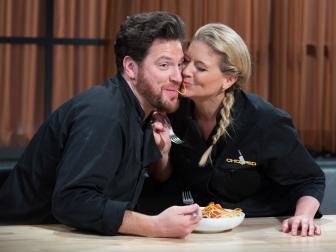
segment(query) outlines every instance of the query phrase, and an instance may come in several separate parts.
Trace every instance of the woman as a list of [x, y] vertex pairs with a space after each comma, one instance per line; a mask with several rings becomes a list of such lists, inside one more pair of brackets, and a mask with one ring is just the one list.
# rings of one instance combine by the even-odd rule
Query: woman
[[[274, 107], [257, 96], [243, 91], [241, 87], [249, 78], [251, 70], [251, 61], [247, 47], [239, 35], [230, 28], [222, 24], [207, 24], [197, 31], [185, 54], [186, 63], [183, 72], [183, 96], [179, 110], [169, 116], [174, 131], [185, 143], [179, 145], [173, 144], [170, 153], [170, 165], [167, 165], [167, 158], [163, 158], [160, 165], [152, 171], [154, 176], [161, 181], [167, 179], [173, 170], [173, 178], [178, 178], [186, 189], [191, 190], [196, 202], [204, 206], [211, 202], [219, 203], [226, 208], [242, 208], [248, 216], [294, 216], [283, 221], [282, 230], [296, 236], [301, 229], [301, 236], [320, 235], [320, 228], [313, 220], [323, 197], [325, 182], [324, 174], [302, 145], [289, 115], [285, 112]], [[161, 126], [155, 122], [155, 137], [162, 137]], [[163, 140], [163, 149], [170, 149], [170, 143], [165, 145]]]

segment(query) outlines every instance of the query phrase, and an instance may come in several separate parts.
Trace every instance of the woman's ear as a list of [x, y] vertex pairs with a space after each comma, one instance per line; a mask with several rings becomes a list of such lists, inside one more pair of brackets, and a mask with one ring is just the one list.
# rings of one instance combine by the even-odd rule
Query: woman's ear
[[223, 90], [223, 92], [228, 89], [237, 82], [238, 78], [239, 77], [231, 75], [228, 75], [224, 76], [222, 88]]
[[124, 56], [123, 62], [124, 72], [127, 77], [131, 80], [136, 80], [136, 79], [138, 72], [138, 65], [130, 56], [126, 56], [125, 58]]

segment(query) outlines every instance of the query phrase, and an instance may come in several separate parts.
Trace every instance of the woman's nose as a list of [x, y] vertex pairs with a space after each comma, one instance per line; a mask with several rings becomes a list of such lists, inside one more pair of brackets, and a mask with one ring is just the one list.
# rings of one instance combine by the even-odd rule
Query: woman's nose
[[182, 71], [182, 76], [185, 77], [189, 77], [190, 75], [190, 64], [189, 64], [185, 65], [185, 66]]

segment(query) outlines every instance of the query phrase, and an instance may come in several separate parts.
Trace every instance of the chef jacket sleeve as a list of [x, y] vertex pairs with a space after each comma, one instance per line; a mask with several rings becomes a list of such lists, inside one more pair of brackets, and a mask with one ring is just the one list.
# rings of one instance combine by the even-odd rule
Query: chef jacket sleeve
[[295, 200], [303, 196], [311, 196], [316, 198], [320, 203], [323, 197], [325, 185], [325, 177], [323, 172], [321, 169], [315, 162], [300, 141], [296, 130], [294, 127], [291, 119], [287, 113], [278, 111], [276, 120], [275, 120], [264, 128], [260, 153], [265, 164], [263, 167], [265, 174], [280, 185], [289, 187]]
[[52, 201], [52, 210], [54, 215], [60, 222], [73, 227], [109, 235], [116, 234], [122, 222], [124, 213], [128, 206], [129, 202], [110, 199], [103, 192], [109, 180], [113, 178], [121, 163], [124, 145], [124, 133], [118, 120], [106, 116], [88, 115], [80, 115], [74, 120], [71, 126], [64, 148], [63, 156], [58, 168], [58, 173]]

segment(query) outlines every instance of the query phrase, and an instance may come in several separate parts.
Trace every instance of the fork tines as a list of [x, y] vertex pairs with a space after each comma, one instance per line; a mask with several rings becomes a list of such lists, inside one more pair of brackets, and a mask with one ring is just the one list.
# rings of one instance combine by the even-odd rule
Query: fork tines
[[176, 144], [181, 144], [184, 142], [182, 140], [175, 135], [176, 136], [172, 136], [170, 137], [171, 141], [175, 143]]
[[[192, 196], [190, 191], [183, 191], [182, 194], [182, 200], [185, 205], [190, 205], [194, 203], [194, 200]], [[194, 217], [198, 216], [198, 212], [196, 211], [192, 213], [193, 218]]]
[[194, 200], [193, 199], [190, 191], [183, 191], [182, 194], [182, 199], [184, 204], [189, 205], [194, 203]]
[[176, 144], [182, 144], [183, 142], [174, 132], [172, 128], [170, 126], [169, 132], [169, 136], [171, 141]]

